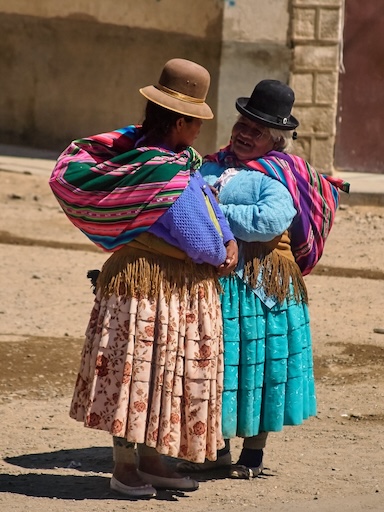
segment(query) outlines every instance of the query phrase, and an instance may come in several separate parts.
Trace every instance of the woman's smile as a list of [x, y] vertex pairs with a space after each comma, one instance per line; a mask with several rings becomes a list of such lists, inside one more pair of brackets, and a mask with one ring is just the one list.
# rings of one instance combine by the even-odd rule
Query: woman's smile
[[241, 115], [233, 127], [231, 141], [231, 149], [236, 155], [238, 159], [243, 160], [258, 158], [262, 156], [273, 149], [274, 142], [267, 128], [258, 124]]

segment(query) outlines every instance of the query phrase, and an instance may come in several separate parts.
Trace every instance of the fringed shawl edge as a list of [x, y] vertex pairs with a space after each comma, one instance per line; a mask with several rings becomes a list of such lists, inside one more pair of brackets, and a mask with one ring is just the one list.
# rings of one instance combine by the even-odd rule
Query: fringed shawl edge
[[284, 256], [276, 249], [272, 251], [258, 252], [259, 256], [251, 258], [245, 257], [243, 280], [253, 289], [262, 288], [267, 296], [275, 298], [280, 304], [286, 299], [293, 299], [297, 302], [301, 302], [308, 303], [308, 298], [307, 289], [301, 272], [297, 264]]
[[142, 250], [129, 247], [125, 247], [113, 253], [104, 264], [101, 272], [97, 280], [96, 289], [104, 298], [114, 295], [155, 299], [159, 296], [160, 289], [163, 290], [166, 300], [169, 301], [173, 293], [177, 293], [182, 296], [187, 292], [191, 293], [196, 291], [199, 287], [203, 287], [207, 296], [209, 287], [214, 284], [219, 293], [221, 290], [216, 269], [209, 264], [196, 264], [191, 260], [182, 260], [159, 254], [155, 254]]

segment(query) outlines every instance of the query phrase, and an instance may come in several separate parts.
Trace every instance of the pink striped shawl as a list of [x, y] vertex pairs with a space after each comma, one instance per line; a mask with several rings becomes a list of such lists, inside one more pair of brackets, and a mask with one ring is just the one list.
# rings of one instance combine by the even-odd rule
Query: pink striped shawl
[[177, 154], [160, 148], [133, 147], [140, 133], [139, 127], [129, 126], [122, 129], [77, 140], [73, 142], [60, 156], [53, 171], [49, 182], [53, 192], [70, 221], [98, 246], [108, 251], [115, 251], [149, 228], [174, 202], [178, 198], [189, 182], [191, 170], [200, 165], [201, 161], [200, 156], [191, 147]]

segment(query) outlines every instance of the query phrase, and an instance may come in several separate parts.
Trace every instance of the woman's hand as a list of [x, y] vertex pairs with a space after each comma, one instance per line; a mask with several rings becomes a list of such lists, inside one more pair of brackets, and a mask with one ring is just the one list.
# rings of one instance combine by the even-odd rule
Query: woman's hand
[[229, 275], [236, 267], [238, 262], [238, 248], [237, 244], [235, 240], [230, 240], [226, 245], [226, 250], [227, 254], [226, 259], [223, 264], [218, 267], [218, 274], [220, 277]]

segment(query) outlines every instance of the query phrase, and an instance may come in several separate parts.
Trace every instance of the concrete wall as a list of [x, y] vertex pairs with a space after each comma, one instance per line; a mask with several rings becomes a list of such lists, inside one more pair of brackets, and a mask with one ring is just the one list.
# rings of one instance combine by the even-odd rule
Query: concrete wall
[[[3, 78], [0, 102], [0, 143], [17, 144], [50, 149], [62, 149], [74, 138], [109, 130], [142, 120], [145, 101], [138, 92], [139, 87], [157, 82], [164, 63], [172, 57], [188, 58], [205, 66], [211, 71], [212, 85], [208, 101], [215, 112], [217, 105], [217, 86], [221, 41], [222, 2], [198, 0], [190, 4], [189, 0], [144, 0], [136, 3], [131, 0], [107, 1], [15, 0], [11, 2], [0, 0], [0, 74]], [[205, 122], [200, 139], [200, 150], [205, 153], [215, 145], [216, 121]]]
[[288, 43], [288, 36], [290, 19], [289, 14], [289, 0], [242, 0], [235, 2], [225, 2], [223, 17], [222, 49], [220, 59], [220, 73], [218, 95], [218, 118], [217, 145], [222, 146], [228, 142], [230, 129], [238, 113], [235, 108], [235, 100], [239, 97], [244, 96], [249, 97], [257, 83], [261, 80], [267, 78], [277, 79], [288, 82], [292, 56]]
[[196, 0], [189, 2], [182, 0], [142, 0], [136, 1], [126, 0], [12, 0], [0, 0], [0, 13], [16, 14], [49, 19], [54, 18], [69, 20], [91, 21], [106, 24], [150, 30], [169, 31], [199, 37], [205, 37], [215, 30], [217, 16], [221, 13], [223, 4], [222, 0]]
[[2, 78], [2, 93], [0, 97], [0, 143], [17, 144], [49, 149], [62, 149], [74, 138], [109, 130], [142, 120], [145, 101], [138, 92], [140, 86], [156, 83], [164, 62], [173, 57], [189, 58], [207, 67], [212, 79], [208, 102], [216, 114], [215, 120], [205, 122], [196, 146], [204, 154], [228, 143], [231, 128], [237, 113], [234, 105], [237, 97], [250, 95], [256, 83], [264, 78], [275, 78], [291, 84], [295, 91], [297, 100], [293, 113], [300, 121], [297, 151], [325, 172], [333, 172], [339, 45], [342, 33], [342, 0], [194, 0], [140, 0], [65, 0], [0, 0], [0, 74]]

